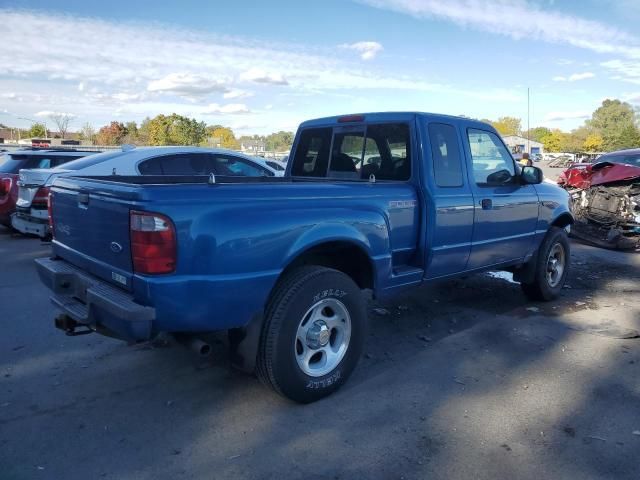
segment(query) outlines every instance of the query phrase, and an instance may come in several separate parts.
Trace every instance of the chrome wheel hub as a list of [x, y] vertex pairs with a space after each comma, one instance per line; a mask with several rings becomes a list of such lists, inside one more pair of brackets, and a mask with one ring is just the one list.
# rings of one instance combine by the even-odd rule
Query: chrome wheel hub
[[556, 287], [562, 279], [566, 264], [566, 257], [564, 247], [560, 244], [556, 242], [551, 249], [547, 260], [546, 273], [546, 278], [550, 287]]
[[300, 369], [306, 374], [313, 377], [323, 376], [335, 369], [344, 357], [348, 348], [351, 335], [351, 320], [346, 306], [340, 301], [333, 298], [328, 298], [317, 302], [305, 313], [298, 327], [296, 338], [294, 344], [294, 350], [297, 363]]

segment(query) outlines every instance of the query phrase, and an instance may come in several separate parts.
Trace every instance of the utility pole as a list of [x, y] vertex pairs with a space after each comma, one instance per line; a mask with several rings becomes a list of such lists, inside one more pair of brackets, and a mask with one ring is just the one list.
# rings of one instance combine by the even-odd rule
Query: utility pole
[[530, 156], [531, 154], [530, 141], [530, 90], [528, 86], [527, 91], [527, 150], [529, 154]]

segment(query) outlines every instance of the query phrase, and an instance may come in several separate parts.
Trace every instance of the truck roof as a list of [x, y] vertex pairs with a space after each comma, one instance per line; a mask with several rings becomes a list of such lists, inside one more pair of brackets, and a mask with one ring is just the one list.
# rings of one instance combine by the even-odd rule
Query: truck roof
[[423, 117], [432, 121], [436, 121], [440, 120], [449, 123], [455, 123], [463, 121], [466, 123], [476, 124], [480, 127], [486, 128], [487, 124], [477, 120], [461, 116], [457, 116], [442, 114], [414, 111], [416, 112], [376, 112], [349, 114], [314, 119], [303, 122], [299, 128], [303, 128], [334, 125], [342, 124], [347, 125], [351, 123], [391, 122], [403, 122], [410, 121], [418, 117]]

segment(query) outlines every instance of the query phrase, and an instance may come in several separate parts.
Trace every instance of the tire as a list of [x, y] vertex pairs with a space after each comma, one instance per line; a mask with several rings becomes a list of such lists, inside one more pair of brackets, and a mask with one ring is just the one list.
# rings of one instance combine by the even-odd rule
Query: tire
[[566, 231], [557, 227], [551, 227], [547, 233], [542, 243], [534, 260], [536, 262], [535, 267], [534, 280], [530, 283], [521, 283], [521, 287], [526, 296], [531, 300], [542, 301], [549, 301], [558, 297], [564, 285], [569, 270], [570, 256], [570, 247]]
[[318, 266], [304, 266], [293, 271], [280, 281], [272, 295], [266, 311], [258, 353], [256, 373], [262, 382], [280, 394], [296, 402], [303, 403], [313, 402], [331, 394], [344, 384], [358, 363], [366, 336], [367, 318], [365, 301], [360, 289], [350, 277], [340, 271]]

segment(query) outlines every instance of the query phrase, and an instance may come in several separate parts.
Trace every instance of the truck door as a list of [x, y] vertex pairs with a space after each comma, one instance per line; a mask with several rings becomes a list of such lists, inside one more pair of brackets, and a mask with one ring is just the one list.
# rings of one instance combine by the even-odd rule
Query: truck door
[[425, 150], [431, 154], [431, 164], [427, 161], [426, 183], [430, 188], [432, 195], [425, 195], [432, 198], [435, 208], [435, 218], [428, 219], [427, 238], [427, 250], [430, 256], [427, 271], [427, 278], [433, 278], [465, 271], [470, 254], [474, 215], [474, 199], [466, 177], [462, 145], [456, 128], [451, 124], [431, 122], [427, 126], [429, 145]]
[[516, 175], [516, 164], [501, 139], [494, 132], [468, 127], [466, 134], [465, 148], [468, 160], [468, 175], [474, 198], [474, 228], [471, 251], [468, 266], [469, 270], [477, 268], [521, 259], [531, 250], [538, 220], [538, 195], [533, 185], [522, 185]]

